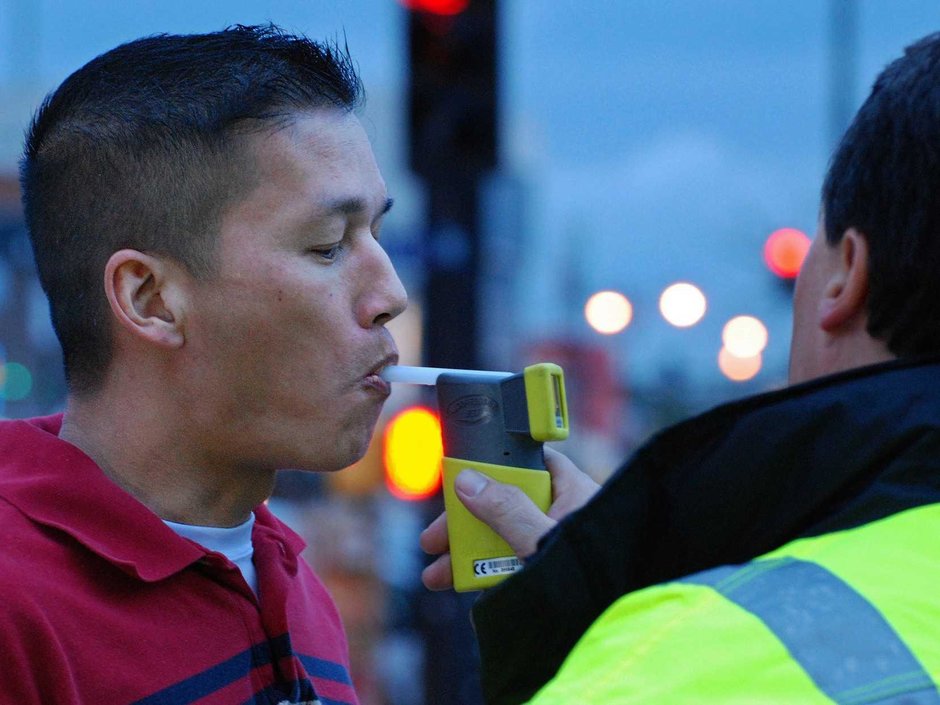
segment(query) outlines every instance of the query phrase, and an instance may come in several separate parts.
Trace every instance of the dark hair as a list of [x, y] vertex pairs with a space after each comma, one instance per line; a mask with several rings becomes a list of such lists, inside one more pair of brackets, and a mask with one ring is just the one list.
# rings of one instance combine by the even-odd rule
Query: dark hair
[[907, 48], [904, 55], [890, 64], [878, 77], [871, 92], [846, 133], [833, 156], [823, 188], [822, 205], [828, 243], [836, 244], [848, 228], [855, 228], [865, 235], [869, 250], [868, 333], [884, 341], [891, 352], [901, 357], [940, 352], [940, 141], [940, 32], [925, 38]]
[[127, 247], [172, 257], [198, 277], [211, 276], [220, 217], [224, 208], [253, 185], [246, 136], [288, 124], [297, 112], [326, 106], [352, 111], [362, 103], [363, 90], [346, 48], [287, 34], [273, 26], [235, 26], [216, 33], [188, 35], [157, 35], [126, 43], [96, 58], [71, 75], [39, 108], [29, 128], [20, 172], [25, 216], [42, 285], [49, 299], [52, 322], [63, 349], [66, 376], [72, 393], [89, 393], [101, 387], [112, 353], [110, 315], [102, 284], [104, 266], [113, 252]]

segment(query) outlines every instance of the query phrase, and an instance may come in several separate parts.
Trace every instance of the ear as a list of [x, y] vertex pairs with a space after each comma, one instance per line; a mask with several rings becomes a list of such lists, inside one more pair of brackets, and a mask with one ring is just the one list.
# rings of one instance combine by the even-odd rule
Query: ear
[[179, 267], [162, 258], [152, 256], [133, 249], [122, 249], [112, 254], [105, 267], [104, 284], [110, 307], [119, 324], [126, 330], [141, 339], [164, 348], [179, 348], [184, 342], [183, 326], [184, 294], [181, 285]]
[[829, 273], [830, 277], [826, 284], [820, 304], [820, 325], [823, 330], [832, 333], [845, 326], [860, 316], [864, 316], [868, 292], [868, 248], [866, 236], [853, 228], [849, 228], [844, 234], [832, 253], [833, 258]]

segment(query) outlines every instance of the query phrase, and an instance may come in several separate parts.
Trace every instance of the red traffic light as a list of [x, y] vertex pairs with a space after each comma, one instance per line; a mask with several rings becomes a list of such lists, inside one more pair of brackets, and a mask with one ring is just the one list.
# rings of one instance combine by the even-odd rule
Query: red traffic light
[[465, 10], [469, 4], [469, 0], [400, 0], [401, 4], [407, 9], [413, 11], [418, 11], [436, 15], [451, 16], [459, 14]]
[[767, 266], [776, 276], [786, 279], [795, 279], [798, 274], [811, 244], [810, 238], [800, 230], [793, 228], [782, 228], [773, 232], [766, 240], [763, 252], [764, 259]]
[[443, 452], [440, 421], [437, 413], [424, 407], [414, 406], [402, 410], [391, 419], [384, 430], [383, 456], [386, 484], [390, 492], [397, 498], [407, 500], [423, 500], [432, 496], [440, 489]]

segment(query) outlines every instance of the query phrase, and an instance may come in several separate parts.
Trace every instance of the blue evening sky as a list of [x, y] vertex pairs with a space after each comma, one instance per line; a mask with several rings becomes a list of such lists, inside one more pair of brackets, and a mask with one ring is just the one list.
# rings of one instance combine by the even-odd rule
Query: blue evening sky
[[[513, 288], [500, 296], [514, 337], [577, 335], [608, 347], [620, 360], [625, 378], [640, 384], [656, 379], [663, 369], [678, 368], [729, 395], [738, 392], [714, 367], [723, 323], [742, 312], [763, 317], [771, 330], [764, 368], [755, 385], [778, 385], [784, 377], [790, 321], [788, 300], [760, 266], [760, 247], [767, 234], [781, 225], [814, 229], [819, 187], [832, 144], [828, 120], [829, 88], [830, 0], [502, 0], [503, 169], [518, 191], [512, 236], [520, 258], [513, 263]], [[22, 129], [36, 101], [79, 65], [120, 42], [148, 33], [206, 31], [234, 23], [272, 22], [315, 37], [345, 35], [365, 80], [370, 98], [366, 122], [393, 193], [402, 197], [394, 213], [400, 232], [418, 227], [421, 197], [403, 163], [405, 59], [405, 15], [393, 0], [0, 0], [0, 169], [12, 174]], [[849, 98], [857, 107], [878, 71], [912, 41], [940, 27], [940, 4], [932, 0], [858, 0], [857, 59]], [[604, 286], [621, 289], [635, 304], [634, 324], [614, 339], [595, 338], [578, 319], [584, 295]], [[660, 289], [680, 279], [701, 285], [711, 303], [704, 321], [694, 329], [679, 332], [666, 325], [655, 310]]]

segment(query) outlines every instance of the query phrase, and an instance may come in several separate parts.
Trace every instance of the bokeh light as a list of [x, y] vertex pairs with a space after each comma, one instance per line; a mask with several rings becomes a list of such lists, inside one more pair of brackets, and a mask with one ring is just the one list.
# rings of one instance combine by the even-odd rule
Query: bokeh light
[[387, 488], [395, 497], [407, 500], [420, 500], [434, 495], [440, 486], [443, 453], [440, 420], [436, 413], [424, 407], [409, 407], [392, 418], [386, 427], [383, 455]]
[[33, 381], [31, 372], [24, 365], [14, 362], [8, 362], [0, 368], [0, 398], [9, 401], [18, 401], [26, 398], [32, 392]]
[[466, 10], [469, 4], [469, 0], [400, 0], [401, 4], [407, 9], [417, 11], [421, 11], [439, 15], [454, 15], [459, 14]]
[[793, 228], [782, 228], [773, 232], [766, 240], [763, 253], [765, 262], [772, 272], [782, 278], [791, 279], [797, 276], [811, 244], [810, 238], [803, 231]]
[[593, 294], [587, 301], [584, 311], [585, 317], [590, 326], [598, 332], [607, 335], [619, 333], [630, 324], [633, 314], [633, 306], [624, 295], [615, 291], [605, 290]]
[[729, 379], [733, 381], [740, 382], [749, 380], [756, 376], [762, 367], [762, 357], [760, 353], [747, 357], [738, 357], [730, 353], [727, 348], [723, 347], [720, 351], [718, 357], [718, 365], [722, 373]]
[[659, 300], [660, 311], [667, 322], [674, 326], [682, 328], [692, 326], [699, 322], [705, 314], [707, 306], [706, 297], [699, 288], [689, 282], [677, 282], [667, 287], [662, 293]]
[[723, 345], [731, 355], [740, 358], [749, 358], [759, 354], [765, 349], [768, 341], [768, 332], [766, 326], [758, 319], [752, 316], [741, 315], [733, 318], [727, 322], [723, 329], [722, 336]]

